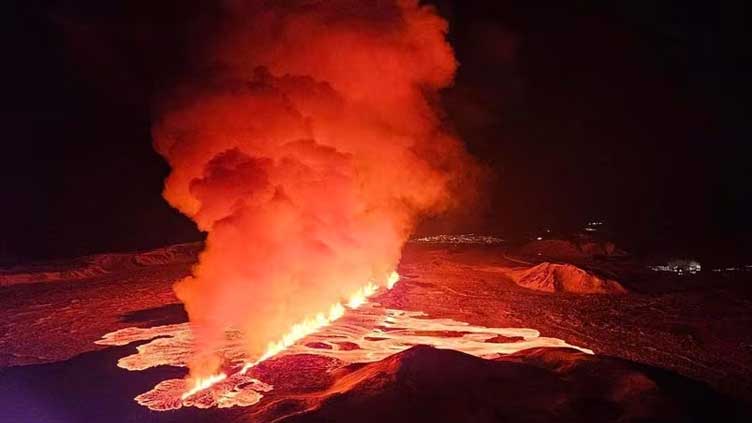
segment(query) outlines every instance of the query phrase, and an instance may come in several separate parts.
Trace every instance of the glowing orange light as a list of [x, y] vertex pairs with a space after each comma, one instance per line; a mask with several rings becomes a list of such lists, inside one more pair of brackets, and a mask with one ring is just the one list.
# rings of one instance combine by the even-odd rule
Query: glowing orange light
[[400, 276], [396, 271], [392, 271], [387, 281], [387, 287], [388, 289], [392, 289], [395, 284], [400, 280]]
[[[289, 332], [276, 342], [270, 343], [266, 351], [259, 359], [254, 362], [245, 364], [239, 373], [244, 374], [251, 368], [263, 361], [273, 357], [307, 336], [312, 334], [335, 321], [343, 316], [346, 308], [340, 303], [337, 303], [330, 307], [328, 315], [321, 313], [317, 314], [314, 318], [310, 318], [293, 326]], [[358, 290], [352, 295], [347, 303], [347, 308], [356, 309], [365, 303], [368, 298], [377, 292], [378, 287], [374, 282], [370, 282]], [[388, 278], [386, 282], [387, 289], [391, 289], [399, 279], [397, 272], [393, 271]]]
[[223, 373], [218, 373], [220, 374], [210, 376], [205, 378], [199, 378], [191, 389], [185, 392], [180, 398], [184, 400], [193, 395], [203, 390], [208, 388], [217, 383], [221, 382], [227, 378], [227, 374]]
[[[319, 313], [312, 317], [292, 326], [290, 330], [277, 341], [269, 344], [266, 351], [256, 361], [244, 364], [239, 373], [244, 375], [251, 368], [285, 350], [300, 340], [314, 333], [342, 317], [345, 312], [345, 307], [340, 302], [331, 306], [328, 313]], [[372, 281], [357, 290], [349, 299], [346, 306], [352, 309], [356, 309], [365, 303], [369, 297], [373, 296], [378, 290], [378, 286]], [[205, 378], [199, 379], [191, 389], [182, 395], [183, 400], [222, 381], [228, 377], [225, 372]], [[393, 270], [386, 281], [386, 289], [391, 289], [399, 280], [399, 274]]]

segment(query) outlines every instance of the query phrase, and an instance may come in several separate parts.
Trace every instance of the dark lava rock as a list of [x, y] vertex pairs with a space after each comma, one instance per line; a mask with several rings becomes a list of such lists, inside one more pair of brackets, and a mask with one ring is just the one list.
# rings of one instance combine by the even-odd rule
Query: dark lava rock
[[639, 421], [643, 422], [744, 421], [748, 417], [739, 405], [719, 395], [702, 384], [665, 371], [613, 358], [588, 355], [572, 349], [531, 349], [494, 360], [486, 360], [455, 351], [418, 346], [377, 362], [362, 366], [348, 374], [341, 375], [322, 397], [321, 402], [310, 406], [308, 411], [289, 417], [283, 421], [306, 422], [610, 422]]

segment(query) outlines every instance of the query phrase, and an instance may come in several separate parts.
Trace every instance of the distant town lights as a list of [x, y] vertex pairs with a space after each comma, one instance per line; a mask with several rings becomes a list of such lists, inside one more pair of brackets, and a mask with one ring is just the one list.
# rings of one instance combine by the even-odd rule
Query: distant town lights
[[701, 271], [701, 265], [699, 262], [692, 260], [672, 260], [666, 265], [662, 265], [650, 266], [651, 270], [661, 272], [670, 272], [682, 275], [686, 273], [695, 274]]

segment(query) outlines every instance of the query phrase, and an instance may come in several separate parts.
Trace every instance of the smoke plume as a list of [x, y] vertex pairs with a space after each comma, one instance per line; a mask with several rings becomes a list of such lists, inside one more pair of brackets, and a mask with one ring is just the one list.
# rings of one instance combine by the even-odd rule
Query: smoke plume
[[215, 371], [220, 364], [211, 354], [229, 327], [244, 332], [248, 355], [255, 358], [294, 324], [328, 308], [371, 280], [382, 285], [400, 260], [401, 249], [419, 218], [440, 213], [457, 204], [459, 191], [468, 191], [467, 181], [475, 166], [458, 140], [445, 129], [436, 104], [438, 90], [451, 84], [457, 64], [446, 38], [447, 24], [432, 7], [421, 6], [417, 0], [336, 0], [238, 1], [225, 2], [220, 31], [209, 34], [196, 50], [196, 68], [165, 97], [153, 129], [155, 148], [173, 168], [165, 183], [164, 195], [168, 202], [195, 221], [207, 235], [206, 246], [191, 276], [175, 285], [176, 294], [186, 306], [197, 342], [191, 374], [201, 376]]

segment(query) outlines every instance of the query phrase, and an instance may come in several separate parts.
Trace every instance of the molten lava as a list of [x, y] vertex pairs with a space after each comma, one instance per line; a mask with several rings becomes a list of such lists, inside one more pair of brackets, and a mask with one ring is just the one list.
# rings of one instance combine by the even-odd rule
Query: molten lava
[[[293, 326], [280, 340], [270, 343], [263, 355], [255, 361], [247, 363], [243, 366], [239, 373], [246, 374], [249, 369], [287, 349], [298, 341], [314, 333], [342, 317], [345, 312], [344, 306], [339, 302], [330, 307], [328, 314], [320, 313]], [[228, 378], [226, 373], [222, 372], [217, 374], [202, 378], [196, 378], [192, 387], [181, 396], [183, 400]], [[365, 303], [367, 299], [377, 292], [378, 286], [371, 281], [353, 294], [347, 303], [347, 308], [356, 309]], [[393, 270], [387, 279], [386, 284], [387, 289], [391, 289], [399, 280], [399, 274]]]
[[200, 391], [204, 390], [209, 388], [215, 384], [224, 380], [228, 377], [226, 373], [221, 373], [205, 378], [197, 380], [192, 388], [184, 393], [181, 398], [184, 400]]
[[[270, 345], [266, 358], [288, 356], [281, 362], [295, 363], [295, 357], [327, 357], [334, 360], [334, 366], [379, 361], [417, 345], [430, 345], [438, 348], [455, 350], [489, 359], [531, 348], [574, 348], [591, 355], [591, 350], [570, 344], [560, 339], [541, 336], [537, 330], [526, 328], [498, 328], [479, 326], [444, 318], [430, 317], [422, 312], [390, 309], [368, 300], [359, 307], [341, 315], [346, 306], [336, 307], [338, 311], [331, 317], [338, 317], [317, 329], [310, 329], [321, 322], [314, 319], [315, 324], [307, 328], [315, 331], [282, 349], [276, 349], [272, 345], [280, 346], [294, 337], [284, 337], [277, 343]], [[267, 393], [277, 389], [272, 385], [255, 378], [280, 378], [279, 372], [287, 367], [278, 362], [269, 366], [252, 376], [249, 370], [262, 360], [258, 359], [237, 367], [238, 371], [218, 374], [204, 382], [182, 379], [167, 379], [135, 398], [138, 403], [152, 410], [163, 411], [186, 407], [246, 407], [259, 403]], [[117, 366], [134, 371], [165, 365], [182, 367], [187, 363], [194, 340], [192, 326], [185, 323], [148, 328], [126, 328], [106, 335], [96, 343], [104, 345], [125, 345], [129, 343], [150, 340], [147, 344], [139, 345], [137, 353], [120, 359]], [[225, 357], [234, 357], [241, 362], [246, 355], [242, 342], [232, 336], [218, 352]], [[300, 336], [308, 330], [294, 329], [288, 335]], [[286, 370], [294, 373], [298, 371], [293, 365]], [[281, 392], [291, 388], [280, 387]]]
[[422, 218], [438, 215], [459, 204], [468, 205], [478, 178], [478, 166], [451, 131], [436, 100], [440, 90], [452, 84], [457, 64], [446, 36], [448, 25], [433, 8], [417, 0], [389, 0], [265, 1], [239, 0], [219, 2], [218, 12], [208, 18], [212, 33], [191, 49], [191, 67], [160, 98], [152, 130], [154, 146], [172, 168], [162, 194], [170, 204], [193, 220], [206, 235], [205, 248], [190, 276], [175, 284], [176, 295], [184, 304], [195, 336], [193, 356], [187, 363], [194, 386], [201, 386], [220, 377], [223, 359], [215, 354], [225, 341], [226, 329], [234, 328], [244, 335], [245, 356], [266, 359], [341, 316], [344, 307], [356, 308], [377, 291], [376, 282], [393, 286], [388, 274], [398, 266], [404, 244]]

